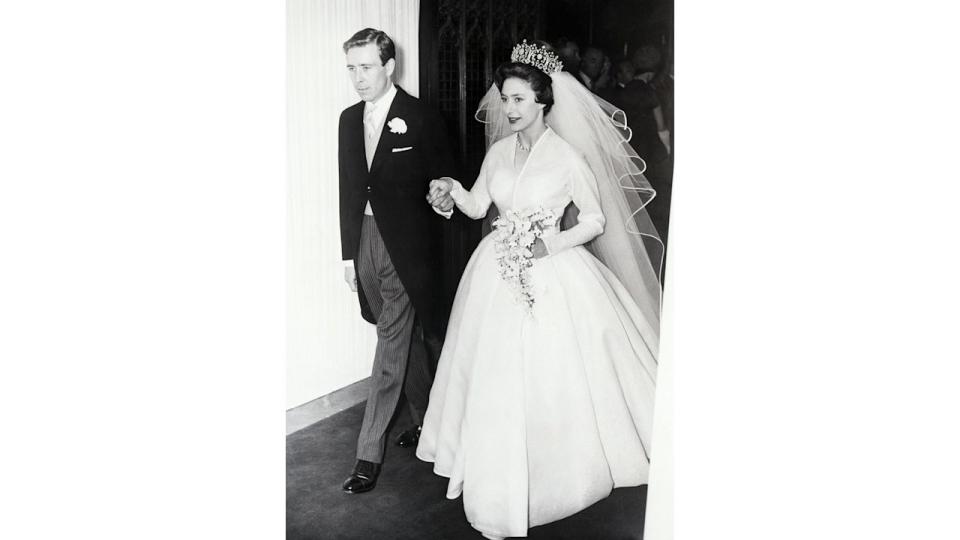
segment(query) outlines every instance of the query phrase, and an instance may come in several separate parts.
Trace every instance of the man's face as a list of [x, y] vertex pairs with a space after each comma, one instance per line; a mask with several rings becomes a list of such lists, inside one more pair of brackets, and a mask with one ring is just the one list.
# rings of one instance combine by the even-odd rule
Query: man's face
[[641, 73], [655, 70], [660, 60], [660, 53], [654, 48], [647, 45], [636, 50], [633, 56], [633, 63], [638, 73]]
[[593, 79], [595, 79], [599, 76], [603, 66], [604, 58], [602, 51], [592, 48], [588, 48], [584, 53], [581, 64], [581, 71]]
[[394, 58], [389, 60], [383, 65], [380, 60], [378, 46], [372, 43], [363, 46], [350, 48], [346, 54], [347, 70], [351, 81], [360, 98], [368, 102], [374, 101], [383, 95], [388, 88], [388, 84], [391, 79], [395, 66]]
[[635, 76], [635, 69], [631, 61], [621, 61], [618, 65], [617, 80], [620, 84], [625, 85], [629, 83]]
[[579, 69], [580, 62], [581, 60], [578, 46], [575, 42], [569, 41], [558, 51], [564, 64], [567, 69], [575, 70]]

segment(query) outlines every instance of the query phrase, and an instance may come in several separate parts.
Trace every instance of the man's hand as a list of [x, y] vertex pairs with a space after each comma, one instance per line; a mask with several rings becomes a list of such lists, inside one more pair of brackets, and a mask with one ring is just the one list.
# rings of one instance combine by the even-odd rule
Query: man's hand
[[349, 266], [345, 266], [344, 277], [345, 281], [353, 292], [357, 292], [358, 288], [355, 266], [351, 265]]
[[452, 210], [455, 204], [454, 200], [450, 195], [446, 195], [438, 200], [434, 205], [437, 209], [443, 212], [448, 212]]
[[670, 134], [669, 130], [662, 130], [658, 131], [658, 135], [666, 150], [669, 155], [671, 153], [670, 140]]

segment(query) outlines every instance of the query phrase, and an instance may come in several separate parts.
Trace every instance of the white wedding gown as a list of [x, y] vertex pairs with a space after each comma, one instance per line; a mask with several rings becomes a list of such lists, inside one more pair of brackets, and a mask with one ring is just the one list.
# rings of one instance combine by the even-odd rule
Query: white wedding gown
[[544, 207], [560, 215], [571, 199], [580, 211], [578, 224], [566, 231], [552, 230], [545, 239], [550, 255], [536, 260], [530, 271], [535, 302], [531, 315], [499, 275], [493, 233], [482, 240], [468, 263], [457, 292], [417, 451], [418, 458], [435, 463], [433, 471], [449, 479], [447, 498], [462, 496], [466, 516], [473, 527], [488, 537], [525, 537], [529, 528], [567, 517], [608, 496], [612, 488], [645, 484], [648, 478], [658, 339], [656, 321], [650, 321], [615, 276], [581, 245], [601, 232], [604, 224], [594, 175], [572, 147], [549, 128], [535, 144], [522, 170], [514, 168], [515, 136], [507, 137], [491, 145], [474, 188], [468, 192], [456, 183], [452, 193], [459, 208], [474, 219], [484, 217], [492, 201], [502, 211]]

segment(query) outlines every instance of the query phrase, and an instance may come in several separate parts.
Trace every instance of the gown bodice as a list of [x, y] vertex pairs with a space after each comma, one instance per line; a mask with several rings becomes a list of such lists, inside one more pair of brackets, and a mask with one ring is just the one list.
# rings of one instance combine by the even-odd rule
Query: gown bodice
[[604, 220], [595, 177], [584, 159], [549, 127], [534, 144], [524, 165], [519, 169], [514, 165], [516, 154], [516, 134], [491, 144], [473, 188], [469, 192], [456, 183], [451, 193], [460, 210], [475, 220], [484, 217], [492, 203], [502, 212], [530, 210], [540, 208], [553, 211], [559, 217], [572, 201], [579, 210], [578, 225], [543, 240], [551, 254], [585, 243], [603, 232]]

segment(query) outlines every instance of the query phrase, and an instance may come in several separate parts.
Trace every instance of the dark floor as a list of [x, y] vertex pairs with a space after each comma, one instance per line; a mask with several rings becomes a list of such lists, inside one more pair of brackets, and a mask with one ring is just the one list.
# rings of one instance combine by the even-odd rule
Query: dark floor
[[[384, 468], [375, 490], [364, 494], [349, 495], [340, 491], [340, 485], [349, 473], [355, 458], [355, 444], [362, 418], [364, 404], [362, 403], [287, 436], [287, 539], [397, 539], [482, 539], [481, 535], [469, 526], [464, 515], [461, 499], [451, 501], [445, 498], [447, 479], [432, 474], [432, 464], [416, 459], [413, 449], [401, 449], [390, 444], [384, 459]], [[529, 539], [641, 540], [642, 536], [647, 486], [614, 490], [610, 497], [575, 515], [560, 521], [530, 529]], [[402, 416], [394, 425], [391, 438], [410, 422]]]

